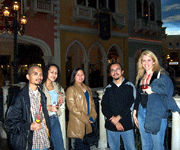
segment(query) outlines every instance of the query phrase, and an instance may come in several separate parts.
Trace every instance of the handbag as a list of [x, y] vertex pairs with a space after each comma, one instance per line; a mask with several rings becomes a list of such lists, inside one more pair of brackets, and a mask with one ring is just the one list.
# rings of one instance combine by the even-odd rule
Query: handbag
[[85, 128], [85, 134], [83, 139], [83, 143], [86, 145], [91, 145], [89, 146], [97, 144], [95, 145], [97, 145], [99, 139], [98, 132], [97, 131], [94, 123], [91, 124], [92, 130], [92, 132], [88, 134], [86, 134], [86, 125]]

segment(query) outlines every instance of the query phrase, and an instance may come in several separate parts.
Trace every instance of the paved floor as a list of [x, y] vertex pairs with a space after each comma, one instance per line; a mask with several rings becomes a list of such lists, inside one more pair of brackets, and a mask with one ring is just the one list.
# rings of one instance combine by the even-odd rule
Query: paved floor
[[[8, 147], [7, 140], [5, 139], [1, 139], [0, 137], [0, 150], [10, 150]], [[99, 149], [94, 146], [93, 147], [92, 145], [91, 150], [97, 150]], [[102, 150], [102, 149], [101, 148], [101, 150]]]
[[7, 140], [3, 139], [0, 138], [0, 150], [9, 150], [7, 142]]

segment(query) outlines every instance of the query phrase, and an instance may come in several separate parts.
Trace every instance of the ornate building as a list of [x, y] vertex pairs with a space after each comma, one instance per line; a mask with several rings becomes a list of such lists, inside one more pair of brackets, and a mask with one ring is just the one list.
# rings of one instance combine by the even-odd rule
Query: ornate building
[[159, 59], [161, 63], [162, 61], [162, 57], [161, 59], [162, 53], [162, 38], [165, 37], [165, 27], [162, 27], [161, 14], [161, 0], [128, 0], [128, 28], [129, 38], [128, 42], [129, 48], [129, 80], [133, 82], [135, 81], [136, 65], [137, 60], [142, 50], [147, 49], [152, 50], [157, 56]]
[[[93, 88], [102, 87], [106, 86], [111, 79], [110, 78], [107, 70], [108, 64], [116, 61], [120, 62], [124, 65], [125, 73], [125, 77], [130, 79], [130, 81], [134, 81], [135, 77], [136, 60], [142, 50], [149, 49], [155, 52], [160, 59], [161, 57], [162, 37], [166, 28], [162, 28], [161, 15], [161, 0], [129, 0], [125, 1], [117, 0], [62, 0], [58, 1], [40, 0], [22, 0], [21, 3], [22, 11], [28, 15], [28, 22], [25, 28], [25, 35], [21, 36], [18, 36], [18, 45], [20, 53], [30, 52], [26, 55], [18, 55], [20, 68], [28, 66], [30, 62], [38, 63], [43, 66], [50, 62], [56, 63], [61, 69], [61, 81], [63, 86], [67, 87], [69, 83], [70, 74], [75, 67], [80, 67], [84, 68], [86, 75], [85, 82]], [[9, 61], [8, 65], [12, 77], [13, 75], [13, 35], [11, 35], [7, 33], [0, 34], [0, 55], [4, 57], [8, 56]], [[1, 26], [3, 17], [1, 12], [0, 16]], [[36, 50], [42, 56], [37, 57]], [[23, 62], [19, 60], [26, 58]]]

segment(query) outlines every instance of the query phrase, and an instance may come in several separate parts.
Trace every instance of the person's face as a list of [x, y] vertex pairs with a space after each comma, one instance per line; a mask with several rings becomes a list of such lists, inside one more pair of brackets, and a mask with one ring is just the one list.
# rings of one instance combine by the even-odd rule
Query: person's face
[[74, 78], [76, 83], [82, 83], [84, 80], [85, 76], [83, 71], [81, 70], [77, 71], [77, 72], [75, 76], [75, 78]]
[[124, 72], [125, 71], [121, 70], [121, 68], [119, 64], [113, 64], [110, 69], [110, 73], [113, 79], [116, 80], [120, 80], [118, 79], [122, 78], [122, 76]]
[[43, 76], [42, 69], [38, 67], [34, 67], [36, 68], [31, 68], [33, 69], [29, 72], [30, 73], [26, 75], [26, 77], [29, 81], [29, 84], [32, 85], [36, 85], [36, 86], [40, 84], [42, 82]]
[[142, 58], [142, 67], [147, 71], [145, 72], [149, 71], [152, 71], [154, 62], [152, 58], [146, 55], [145, 54]]
[[58, 74], [58, 70], [56, 66], [51, 66], [48, 71], [48, 78], [47, 79], [53, 82], [54, 81], [57, 79]]

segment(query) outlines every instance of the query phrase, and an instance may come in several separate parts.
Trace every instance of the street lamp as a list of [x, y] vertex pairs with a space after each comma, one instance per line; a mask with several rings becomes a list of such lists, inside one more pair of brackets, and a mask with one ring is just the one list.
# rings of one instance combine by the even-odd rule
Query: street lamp
[[16, 0], [14, 1], [13, 2], [13, 7], [14, 13], [15, 15], [14, 20], [13, 20], [11, 25], [9, 24], [8, 17], [10, 16], [11, 10], [10, 6], [7, 4], [6, 4], [2, 7], [4, 18], [5, 16], [5, 22], [7, 31], [10, 33], [12, 32], [11, 30], [13, 27], [14, 31], [14, 75], [13, 73], [14, 77], [14, 84], [17, 84], [18, 82], [18, 77], [17, 70], [18, 72], [17, 61], [17, 34], [23, 35], [25, 31], [25, 24], [27, 23], [27, 19], [26, 15], [22, 14], [21, 17], [21, 27], [20, 29], [20, 25], [17, 18], [18, 16], [18, 12], [20, 7], [19, 3], [20, 2]]

